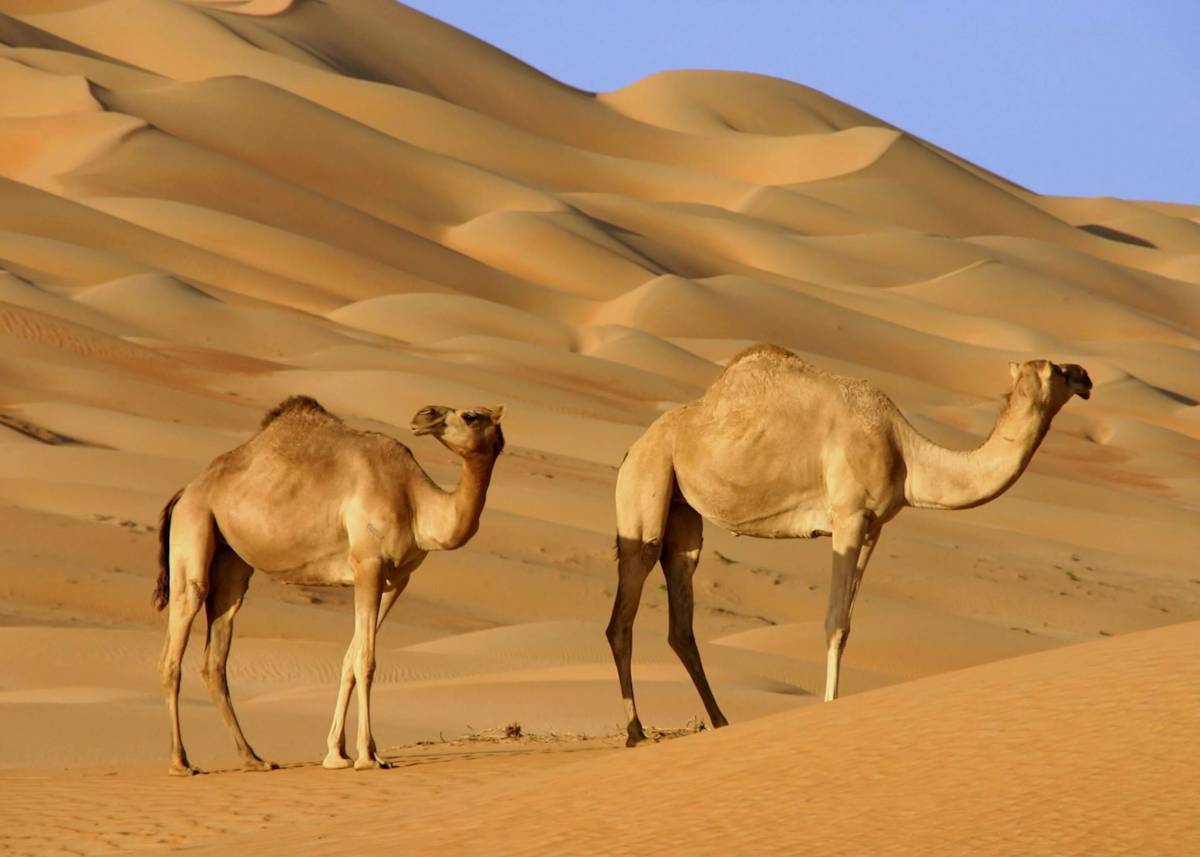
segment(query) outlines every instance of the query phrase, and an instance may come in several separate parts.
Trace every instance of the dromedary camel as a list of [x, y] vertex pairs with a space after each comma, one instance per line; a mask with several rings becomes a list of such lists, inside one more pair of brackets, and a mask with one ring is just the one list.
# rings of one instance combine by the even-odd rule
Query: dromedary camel
[[1040, 360], [1011, 365], [1012, 389], [988, 439], [974, 451], [942, 449], [918, 433], [884, 394], [867, 382], [826, 373], [777, 346], [755, 346], [736, 356], [700, 399], [663, 414], [631, 447], [618, 473], [616, 495], [619, 582], [608, 632], [626, 708], [628, 746], [645, 738], [635, 705], [631, 673], [632, 629], [644, 581], [657, 560], [663, 565], [669, 599], [669, 642], [692, 678], [714, 727], [727, 725], [707, 681], [693, 632], [693, 574], [700, 558], [703, 517], [735, 534], [766, 538], [833, 537], [833, 572], [826, 622], [828, 651], [825, 701], [837, 698], [840, 660], [848, 639], [854, 597], [882, 526], [906, 506], [928, 509], [966, 509], [986, 503], [1006, 491], [1023, 472], [1057, 413], [1074, 393], [1088, 399], [1092, 383], [1083, 367]]
[[246, 742], [231, 704], [225, 673], [234, 619], [255, 568], [288, 582], [312, 585], [353, 585], [355, 592], [355, 632], [345, 656], [324, 767], [345, 768], [352, 764], [345, 752], [344, 722], [351, 692], [357, 684], [359, 722], [355, 769], [388, 767], [376, 752], [369, 715], [376, 632], [413, 572], [430, 551], [458, 549], [476, 533], [495, 462], [505, 443], [499, 423], [504, 409], [425, 407], [414, 416], [410, 429], [417, 435], [430, 434], [463, 459], [462, 477], [454, 492], [444, 492], [427, 476], [404, 445], [383, 434], [353, 430], [310, 397], [290, 397], [266, 415], [260, 431], [246, 443], [221, 455], [165, 505], [160, 532], [160, 573], [154, 598], [157, 609], [171, 608], [160, 668], [172, 733], [171, 774], [194, 774], [182, 744], [178, 712], [181, 663], [193, 618], [203, 603], [207, 608], [208, 634], [202, 672], [247, 768], [270, 769]]

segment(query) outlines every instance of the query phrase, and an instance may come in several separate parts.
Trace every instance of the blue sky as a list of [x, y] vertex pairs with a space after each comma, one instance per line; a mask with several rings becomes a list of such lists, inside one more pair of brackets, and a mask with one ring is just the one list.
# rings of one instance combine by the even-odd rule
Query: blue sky
[[813, 86], [1039, 192], [1200, 203], [1200, 0], [992, 0], [824, 0], [639, 0], [410, 0], [409, 4], [489, 42], [564, 82], [589, 90], [611, 91], [657, 71], [681, 68], [729, 69], [769, 74]]

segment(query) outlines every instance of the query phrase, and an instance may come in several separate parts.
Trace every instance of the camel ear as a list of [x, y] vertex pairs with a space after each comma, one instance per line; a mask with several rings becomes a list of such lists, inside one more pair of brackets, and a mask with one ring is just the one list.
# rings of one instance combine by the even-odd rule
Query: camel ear
[[497, 424], [500, 423], [506, 407], [502, 404], [492, 408], [492, 421]]
[[1020, 365], [1015, 362], [1010, 362], [1009, 367], [1011, 378], [1014, 382], [1018, 379], [1020, 372]]

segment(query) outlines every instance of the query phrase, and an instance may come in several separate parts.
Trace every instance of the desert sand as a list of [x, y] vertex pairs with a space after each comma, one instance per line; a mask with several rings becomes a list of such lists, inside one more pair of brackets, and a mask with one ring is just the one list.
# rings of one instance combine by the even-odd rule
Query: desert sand
[[[467, 35], [389, 0], [174, 2], [163, 0], [0, 0], [0, 735], [0, 851], [85, 854], [142, 849], [334, 850], [345, 836], [356, 854], [421, 843], [425, 853], [711, 853], [744, 836], [744, 852], [903, 853], [1196, 853], [1200, 831], [1179, 810], [1195, 804], [1200, 572], [1200, 205], [1041, 196], [802, 84], [730, 72], [666, 72], [609, 93], [580, 92]], [[1084, 364], [1097, 386], [1090, 401], [1068, 404], [1023, 478], [1003, 498], [971, 512], [906, 512], [888, 526], [860, 594], [838, 702], [821, 706], [830, 543], [737, 539], [710, 526], [697, 576], [697, 634], [714, 691], [734, 726], [627, 751], [617, 748], [623, 710], [604, 633], [614, 588], [612, 484], [624, 450], [661, 411], [697, 396], [733, 354], [755, 341], [776, 342], [833, 371], [871, 379], [934, 441], [967, 449], [986, 437], [1007, 389], [1007, 361], [1043, 358]], [[398, 770], [356, 774], [318, 769], [352, 617], [350, 591], [286, 586], [256, 574], [237, 624], [229, 671], [234, 701], [251, 743], [285, 770], [246, 775], [198, 674], [201, 621], [184, 664], [183, 727], [190, 758], [213, 775], [167, 782], [168, 729], [156, 669], [164, 622], [151, 606], [159, 509], [215, 455], [249, 437], [266, 409], [293, 393], [313, 395], [352, 424], [398, 436], [442, 485], [454, 484], [458, 459], [403, 427], [423, 404], [504, 405], [507, 445], [475, 540], [426, 561], [380, 633], [373, 729]], [[704, 711], [666, 639], [666, 594], [653, 576], [635, 626], [635, 675], [644, 722], [686, 732]], [[517, 724], [524, 739], [453, 741]]]

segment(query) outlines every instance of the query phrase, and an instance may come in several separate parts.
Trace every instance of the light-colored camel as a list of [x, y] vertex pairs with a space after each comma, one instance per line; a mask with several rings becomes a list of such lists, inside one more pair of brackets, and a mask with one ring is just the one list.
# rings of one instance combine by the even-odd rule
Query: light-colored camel
[[631, 672], [632, 628], [644, 582], [655, 561], [662, 561], [669, 601], [669, 642], [692, 678], [714, 727], [727, 725], [707, 681], [693, 632], [693, 575], [700, 556], [703, 518], [736, 534], [765, 538], [833, 537], [833, 572], [826, 620], [827, 656], [826, 702], [837, 696], [840, 662], [849, 634], [853, 601], [882, 527], [906, 506], [927, 509], [966, 509], [988, 502], [1008, 489], [1023, 472], [1060, 408], [1075, 394], [1088, 399], [1092, 383], [1083, 367], [1038, 361], [1010, 365], [1013, 387], [986, 442], [972, 451], [945, 450], [919, 434], [885, 395], [867, 382], [826, 373], [780, 347], [757, 345], [736, 356], [700, 399], [663, 414], [631, 447], [618, 473], [616, 499], [619, 582], [608, 632], [626, 708], [628, 746], [645, 737], [635, 706]]
[[[244, 444], [220, 456], [165, 505], [160, 532], [160, 573], [154, 599], [159, 610], [169, 606], [168, 631], [160, 665], [172, 735], [171, 774], [188, 775], [196, 772], [187, 759], [181, 738], [178, 709], [181, 664], [192, 621], [202, 604], [207, 607], [208, 635], [202, 672], [247, 768], [270, 769], [247, 744], [231, 704], [225, 672], [235, 618], [254, 569], [288, 582], [312, 585], [353, 585], [355, 592], [355, 631], [344, 660], [324, 767], [387, 768], [376, 752], [369, 717], [376, 632], [413, 572], [430, 551], [458, 549], [476, 533], [496, 459], [505, 444], [500, 424], [503, 409], [427, 407], [415, 414], [410, 429], [417, 435], [431, 434], [463, 460], [462, 478], [454, 492], [443, 491], [424, 472], [405, 445], [383, 434], [353, 430], [309, 397], [291, 397], [265, 416], [261, 430]], [[358, 705], [357, 759], [352, 763], [345, 753], [344, 725], [350, 694], [357, 684]]]

